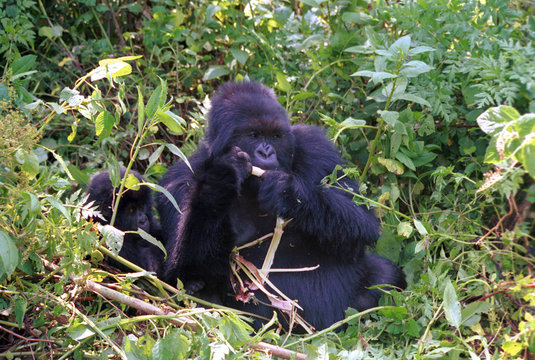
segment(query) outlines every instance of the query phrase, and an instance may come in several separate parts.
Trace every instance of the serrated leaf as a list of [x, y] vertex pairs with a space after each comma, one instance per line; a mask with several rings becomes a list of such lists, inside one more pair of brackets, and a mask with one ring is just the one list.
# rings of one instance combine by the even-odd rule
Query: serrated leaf
[[13, 76], [24, 73], [30, 70], [35, 64], [37, 57], [36, 55], [26, 55], [12, 62], [13, 63], [9, 66], [12, 71]]
[[99, 229], [104, 239], [107, 246], [113, 254], [118, 255], [123, 245], [124, 238], [125, 234], [124, 232], [110, 225], [99, 225]]
[[443, 302], [446, 319], [451, 326], [458, 328], [461, 324], [462, 317], [461, 312], [461, 306], [459, 301], [454, 287], [450, 280], [448, 280], [445, 287], [444, 292], [444, 302]]
[[158, 339], [152, 350], [152, 356], [153, 360], [182, 359], [186, 359], [189, 352], [190, 345], [190, 341], [185, 334], [184, 330], [180, 329], [173, 329], [163, 338]]
[[7, 233], [0, 229], [0, 277], [5, 276], [9, 277], [13, 272], [17, 266], [19, 262], [19, 252], [12, 237]]
[[397, 227], [397, 234], [406, 238], [407, 238], [411, 235], [413, 231], [413, 227], [412, 226], [409, 222], [405, 221], [401, 222], [400, 222]]
[[25, 298], [21, 296], [17, 296], [15, 300], [15, 305], [14, 309], [16, 321], [19, 326], [22, 327], [28, 304]]

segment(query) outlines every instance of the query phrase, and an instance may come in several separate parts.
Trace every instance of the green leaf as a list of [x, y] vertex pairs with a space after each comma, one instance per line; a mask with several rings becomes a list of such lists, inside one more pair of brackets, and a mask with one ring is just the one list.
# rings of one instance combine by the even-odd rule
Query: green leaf
[[166, 146], [168, 149], [170, 151], [175, 155], [179, 157], [182, 161], [184, 161], [191, 171], [193, 172], [193, 170], [191, 166], [187, 157], [186, 156], [176, 145], [172, 144], [166, 144]]
[[215, 79], [229, 74], [230, 70], [226, 67], [221, 65], [213, 65], [215, 66], [210, 66], [208, 70], [205, 73], [203, 77], [203, 81], [207, 81]]
[[232, 48], [231, 47], [230, 51], [232, 55], [240, 64], [245, 65], [246, 61], [247, 62], [249, 55], [247, 52], [240, 50]]
[[140, 184], [139, 186], [140, 181], [139, 180], [136, 176], [131, 173], [129, 173], [125, 181], [125, 187], [130, 190], [137, 191], [140, 189]]
[[401, 152], [397, 152], [395, 155], [396, 159], [399, 160], [399, 161], [410, 169], [414, 171], [416, 170], [416, 168], [412, 160], [406, 155]]
[[444, 302], [443, 302], [446, 319], [450, 325], [459, 328], [462, 319], [461, 312], [461, 306], [451, 280], [447, 280], [447, 282], [444, 291]]
[[141, 133], [145, 123], [145, 107], [143, 99], [143, 95], [140, 87], [138, 86], [137, 85], [138, 97], [138, 104], [137, 108], [138, 112], [138, 119], [137, 123], [138, 133]]
[[15, 309], [14, 309], [16, 321], [19, 326], [22, 327], [27, 308], [27, 303], [26, 299], [21, 296], [17, 296], [15, 300]]
[[493, 305], [487, 302], [481, 301], [474, 301], [467, 306], [461, 311], [462, 319], [462, 324], [466, 326], [472, 326], [477, 324], [480, 320], [479, 314], [484, 313], [488, 313], [490, 309], [492, 309]]
[[388, 171], [393, 173], [397, 175], [401, 175], [404, 173], [404, 169], [402, 165], [398, 161], [391, 159], [387, 159], [380, 157], [379, 156], [378, 161], [381, 165], [382, 165], [387, 168]]
[[107, 246], [113, 254], [118, 255], [123, 245], [124, 238], [125, 234], [124, 232], [110, 225], [100, 225], [99, 229], [104, 239]]
[[19, 252], [12, 237], [7, 233], [0, 229], [0, 277], [7, 276], [9, 277], [13, 272], [17, 266], [19, 262]]
[[184, 131], [184, 127], [186, 124], [185, 120], [180, 117], [169, 110], [165, 111], [158, 110], [156, 113], [157, 118], [163, 123], [165, 124], [168, 129], [172, 132], [176, 134], [180, 134]]
[[399, 112], [394, 111], [380, 110], [382, 111], [378, 111], [378, 112], [380, 116], [390, 127], [394, 128], [395, 126], [398, 122], [399, 116]]
[[372, 71], [365, 70], [361, 71], [358, 71], [350, 75], [353, 76], [357, 76], [370, 77], [372, 82], [376, 84], [381, 82], [385, 79], [391, 78], [395, 78], [398, 76], [396, 75], [388, 72], [380, 71], [376, 72]]
[[518, 354], [523, 348], [522, 344], [514, 341], [507, 341], [503, 343], [502, 348], [504, 351], [512, 356], [514, 356]]
[[152, 183], [145, 182], [145, 185], [152, 189], [152, 190], [160, 192], [167, 198], [179, 213], [182, 213], [174, 197], [168, 190], [161, 186], [156, 184]]
[[524, 138], [531, 134], [535, 134], [535, 114], [526, 114], [518, 118], [515, 124], [515, 127], [518, 133], [521, 138]]
[[146, 105], [145, 109], [145, 113], [147, 118], [152, 118], [156, 112], [160, 103], [160, 97], [162, 93], [162, 86], [160, 85], [156, 87], [156, 88], [152, 93]]
[[411, 235], [413, 231], [413, 227], [412, 226], [409, 222], [405, 221], [401, 222], [400, 222], [397, 227], [397, 234], [407, 238]]
[[284, 74], [280, 72], [277, 72], [276, 75], [278, 85], [278, 88], [288, 93], [291, 91], [291, 85], [288, 81]]
[[158, 339], [152, 350], [152, 354], [153, 360], [182, 359], [186, 359], [191, 345], [190, 341], [186, 335], [184, 330], [180, 329], [173, 329], [163, 338]]
[[416, 228], [419, 234], [423, 236], [423, 235], [427, 235], [428, 233], [426, 229], [422, 223], [418, 220], [414, 218], [413, 221]]
[[[35, 178], [39, 172], [39, 159], [35, 153], [33, 151], [28, 153], [24, 151], [22, 157], [23, 163], [22, 161], [21, 167], [24, 172], [28, 177], [31, 180]], [[23, 150], [18, 150], [21, 151]]]
[[342, 20], [345, 22], [356, 24], [365, 24], [369, 23], [373, 21], [372, 17], [367, 14], [363, 12], [343, 12], [342, 15]]
[[426, 52], [431, 52], [436, 50], [432, 48], [427, 46], [419, 46], [411, 49], [409, 49], [408, 56], [414, 56], [418, 54]]
[[408, 55], [410, 46], [411, 40], [410, 36], [403, 36], [392, 44], [390, 48], [389, 47], [388, 52], [397, 56], [401, 56], [405, 57]]
[[421, 61], [413, 60], [403, 65], [400, 71], [400, 75], [402, 75], [411, 78], [411, 77], [415, 77], [423, 73], [429, 72], [429, 71], [433, 69], [434, 68]]
[[37, 57], [36, 55], [26, 55], [14, 61], [13, 62], [10, 66], [12, 72], [12, 76], [24, 73], [32, 69], [36, 61]]
[[502, 105], [497, 107], [491, 108], [483, 113], [477, 118], [477, 122], [482, 131], [493, 136], [499, 132], [504, 128], [506, 124], [519, 118], [520, 114], [513, 108], [509, 106]]
[[142, 229], [138, 227], [137, 232], [143, 239], [156, 246], [164, 253], [164, 260], [167, 256], [167, 253], [161, 241], [158, 240], [154, 237]]
[[520, 150], [516, 152], [514, 156], [515, 160], [519, 161], [533, 178], [535, 178], [535, 133], [532, 136], [524, 141]]
[[107, 137], [111, 134], [115, 120], [112, 114], [107, 111], [102, 111], [97, 117], [95, 121], [95, 130], [96, 134], [99, 138], [103, 139]]
[[72, 221], [70, 213], [68, 211], [63, 204], [56, 199], [52, 197], [47, 197], [46, 199], [50, 205], [59, 210], [68, 222], [70, 225]]

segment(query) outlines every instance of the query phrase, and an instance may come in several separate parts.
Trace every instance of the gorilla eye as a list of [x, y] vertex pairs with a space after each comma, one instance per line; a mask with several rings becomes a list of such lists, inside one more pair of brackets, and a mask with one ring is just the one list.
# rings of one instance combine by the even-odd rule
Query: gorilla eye
[[136, 211], [136, 207], [133, 207], [133, 206], [129, 208], [128, 211], [130, 213], [135, 213]]
[[282, 136], [278, 133], [276, 133], [272, 135], [273, 139], [278, 139]]
[[259, 134], [255, 131], [251, 131], [249, 134], [250, 137], [252, 138], [256, 138], [258, 135]]

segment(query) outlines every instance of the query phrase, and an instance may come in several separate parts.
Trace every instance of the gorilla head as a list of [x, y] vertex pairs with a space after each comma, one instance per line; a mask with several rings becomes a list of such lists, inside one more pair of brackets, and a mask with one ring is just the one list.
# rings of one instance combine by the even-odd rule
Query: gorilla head
[[[151, 233], [151, 226], [154, 222], [152, 214], [152, 194], [150, 189], [143, 185], [138, 191], [129, 190], [124, 193], [119, 204], [119, 207], [114, 226], [119, 229], [125, 231], [135, 231], [139, 228], [147, 232]], [[113, 187], [107, 170], [93, 177], [87, 191], [89, 195], [88, 202], [94, 201], [94, 205], [98, 206], [99, 210], [105, 219], [105, 221], [99, 220], [102, 224], [108, 224], [112, 217], [113, 205], [115, 196], [118, 189]], [[143, 181], [142, 176], [136, 171], [133, 170], [129, 172], [141, 181]], [[123, 167], [120, 172], [121, 178], [124, 177], [125, 170]]]
[[258, 83], [252, 82], [245, 82], [238, 84], [230, 82], [220, 87], [211, 102], [211, 110], [209, 114], [209, 128], [207, 134], [207, 141], [210, 146], [211, 153], [217, 156], [228, 151], [229, 147], [236, 146], [249, 155], [252, 165], [269, 170], [282, 168], [287, 170], [291, 168], [294, 145], [294, 137], [290, 129], [287, 113], [277, 100], [272, 90]]

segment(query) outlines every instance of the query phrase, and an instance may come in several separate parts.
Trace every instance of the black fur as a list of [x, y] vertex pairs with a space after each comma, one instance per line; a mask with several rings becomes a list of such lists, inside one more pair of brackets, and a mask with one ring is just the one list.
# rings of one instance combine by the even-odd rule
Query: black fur
[[[159, 240], [161, 236], [159, 223], [154, 219], [152, 212], [152, 190], [146, 186], [141, 186], [138, 191], [129, 190], [125, 192], [120, 201], [118, 211], [114, 225], [118, 229], [124, 231], [135, 231], [140, 228]], [[145, 240], [137, 234], [127, 233], [124, 238], [123, 245], [119, 255], [149, 271], [157, 271], [163, 262], [163, 252], [154, 245]], [[87, 191], [89, 195], [87, 202], [94, 202], [105, 219], [94, 218], [102, 224], [108, 224], [112, 217], [113, 203], [118, 189], [112, 186], [108, 171], [105, 171], [93, 177]], [[119, 263], [110, 259], [109, 264], [126, 271], [130, 270]], [[133, 170], [129, 172], [142, 181], [141, 175]], [[123, 168], [120, 173], [124, 178], [125, 169]]]
[[[365, 251], [366, 246], [373, 245], [379, 234], [379, 222], [369, 210], [355, 204], [346, 192], [320, 185], [320, 181], [342, 162], [336, 149], [319, 128], [301, 125], [290, 126], [286, 113], [270, 89], [255, 82], [223, 84], [212, 99], [207, 136], [190, 160], [193, 172], [182, 162], [173, 165], [160, 182], [176, 199], [183, 213], [179, 214], [164, 196], [158, 195], [158, 208], [166, 233], [168, 258], [159, 276], [173, 285], [179, 277], [186, 285], [193, 284], [196, 289], [203, 285], [202, 294], [219, 298], [225, 304], [269, 317], [273, 311], [269, 306], [237, 303], [231, 294], [229, 256], [234, 246], [250, 242], [274, 230], [276, 216], [292, 220], [285, 229], [272, 268], [295, 268], [321, 265], [317, 270], [305, 272], [271, 273], [268, 278], [291, 299], [296, 299], [303, 308], [305, 319], [318, 329], [324, 328], [344, 318], [344, 311], [349, 307], [363, 310], [377, 305], [381, 292], [367, 287], [379, 284], [391, 284], [401, 288], [405, 287], [404, 275], [399, 268], [386, 259]], [[239, 253], [260, 268], [269, 246], [269, 241]], [[251, 164], [267, 170], [261, 178], [250, 176]], [[345, 179], [343, 185], [357, 191], [357, 184]], [[258, 290], [255, 295], [268, 302]]]

